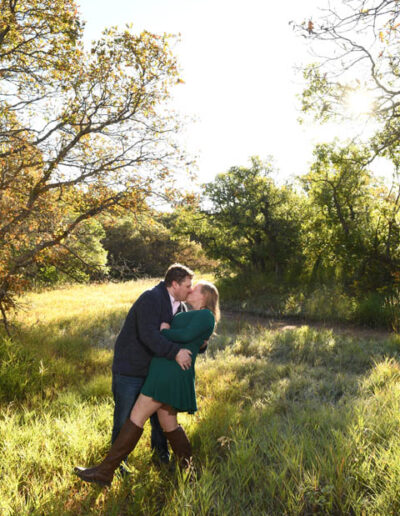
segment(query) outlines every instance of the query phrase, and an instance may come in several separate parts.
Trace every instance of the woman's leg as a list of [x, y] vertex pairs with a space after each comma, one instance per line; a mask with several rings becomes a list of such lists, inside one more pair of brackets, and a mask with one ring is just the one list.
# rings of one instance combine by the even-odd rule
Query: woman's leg
[[157, 411], [158, 418], [161, 426], [164, 432], [169, 432], [174, 430], [178, 427], [177, 418], [177, 411], [171, 407], [163, 404]]
[[110, 485], [116, 468], [120, 465], [121, 461], [134, 449], [143, 432], [143, 428], [136, 425], [128, 418], [122, 427], [117, 437], [104, 460], [99, 465], [89, 468], [75, 467], [74, 471], [84, 481], [97, 483], [101, 485]]
[[150, 417], [154, 413], [164, 405], [157, 401], [152, 398], [141, 393], [138, 397], [135, 404], [132, 409], [130, 416], [130, 420], [139, 427], [143, 428], [144, 424]]
[[163, 405], [147, 396], [140, 394], [131, 412], [130, 418], [126, 420], [122, 428], [105, 459], [97, 466], [90, 468], [75, 468], [75, 473], [83, 480], [90, 482], [95, 482], [101, 485], [110, 485], [114, 474], [115, 469], [119, 466], [120, 462], [134, 449], [142, 434], [145, 421], [159, 408]]
[[168, 440], [171, 445], [171, 447], [178, 459], [179, 464], [181, 468], [185, 468], [190, 465], [192, 457], [192, 449], [189, 441], [182, 427], [177, 422], [177, 412], [171, 407], [167, 405], [164, 405], [158, 409], [158, 415], [160, 423]]

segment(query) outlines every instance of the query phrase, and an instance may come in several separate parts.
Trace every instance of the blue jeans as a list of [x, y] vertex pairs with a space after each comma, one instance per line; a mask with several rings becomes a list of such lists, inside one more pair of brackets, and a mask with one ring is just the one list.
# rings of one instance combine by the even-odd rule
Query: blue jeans
[[[115, 441], [123, 425], [128, 417], [144, 383], [145, 379], [140, 377], [133, 377], [117, 374], [113, 374], [112, 381], [112, 390], [115, 404], [114, 411], [112, 438], [112, 443]], [[169, 456], [167, 441], [158, 420], [157, 412], [150, 417], [152, 427], [151, 436], [151, 448], [155, 450], [162, 460], [168, 460]]]

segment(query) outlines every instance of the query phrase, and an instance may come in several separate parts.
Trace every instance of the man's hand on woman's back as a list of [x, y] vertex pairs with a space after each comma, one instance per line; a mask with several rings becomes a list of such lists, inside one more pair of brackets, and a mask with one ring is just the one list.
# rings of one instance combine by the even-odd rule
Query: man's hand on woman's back
[[179, 350], [175, 358], [175, 359], [180, 366], [183, 370], [187, 370], [190, 368], [192, 360], [191, 358], [192, 352], [189, 350], [184, 348]]

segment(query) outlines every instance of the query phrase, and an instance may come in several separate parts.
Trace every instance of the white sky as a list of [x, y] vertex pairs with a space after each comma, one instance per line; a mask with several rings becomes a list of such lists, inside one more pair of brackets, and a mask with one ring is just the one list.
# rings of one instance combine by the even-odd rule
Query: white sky
[[[105, 26], [116, 25], [122, 27], [131, 21], [136, 32], [146, 29], [156, 33], [181, 33], [181, 40], [175, 50], [185, 83], [177, 87], [174, 96], [174, 109], [196, 118], [181, 139], [190, 153], [197, 156], [199, 182], [212, 181], [216, 174], [228, 170], [231, 166], [248, 164], [250, 156], [257, 155], [264, 159], [272, 155], [279, 170], [281, 180], [306, 173], [312, 158], [312, 149], [317, 142], [330, 141], [336, 136], [343, 136], [345, 128], [336, 126], [301, 125], [297, 121], [300, 101], [295, 97], [302, 91], [302, 76], [294, 72], [295, 65], [311, 61], [303, 39], [295, 35], [288, 23], [291, 20], [301, 21], [309, 18], [321, 2], [317, 0], [287, 0], [283, 3], [262, 0], [80, 0], [80, 12], [86, 23], [85, 38], [88, 42], [99, 37]], [[355, 128], [349, 128], [347, 132], [349, 136]]]

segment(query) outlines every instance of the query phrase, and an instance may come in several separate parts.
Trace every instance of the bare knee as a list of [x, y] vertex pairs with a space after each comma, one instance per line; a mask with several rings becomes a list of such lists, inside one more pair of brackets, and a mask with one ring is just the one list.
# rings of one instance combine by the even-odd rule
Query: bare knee
[[177, 414], [175, 410], [168, 406], [164, 405], [157, 412], [159, 421], [162, 428], [164, 432], [170, 432], [174, 430], [178, 427]]
[[135, 404], [132, 409], [130, 416], [131, 421], [138, 426], [143, 428], [143, 427], [148, 418], [159, 409], [162, 404], [151, 398], [142, 394], [140, 394]]

